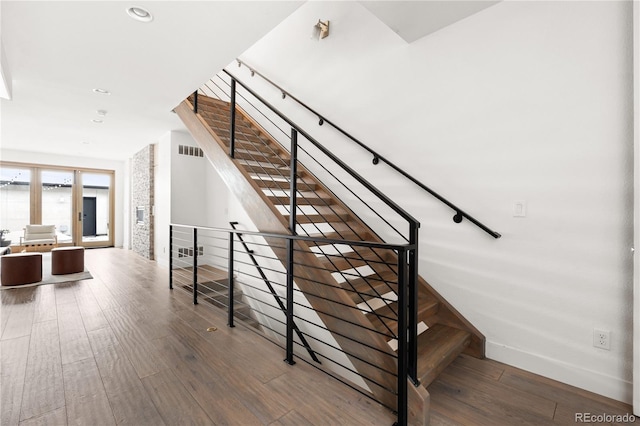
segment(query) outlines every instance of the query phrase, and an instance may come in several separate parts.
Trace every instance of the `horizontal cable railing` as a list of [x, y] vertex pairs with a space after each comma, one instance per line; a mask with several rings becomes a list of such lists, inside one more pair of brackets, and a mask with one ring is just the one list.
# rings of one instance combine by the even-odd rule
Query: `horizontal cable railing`
[[[379, 326], [371, 333], [379, 333], [391, 339], [397, 331], [405, 328], [408, 342], [407, 360], [398, 364], [403, 377], [408, 377], [417, 385], [417, 255], [419, 222], [301, 128], [239, 80], [225, 72], [214, 77], [189, 98], [193, 108], [217, 136], [237, 165], [245, 170], [283, 216], [288, 217], [290, 231], [301, 238], [309, 238], [307, 251], [324, 260], [323, 267], [337, 282], [346, 283], [346, 292], [355, 298], [372, 323]], [[411, 247], [404, 254], [404, 264], [408, 264], [408, 272], [394, 265], [403, 261], [398, 255], [387, 256], [374, 246], [360, 245], [345, 257], [342, 247], [349, 247], [349, 241], [383, 240], [398, 236]], [[398, 283], [403, 273], [408, 281], [408, 317], [404, 323], [398, 319], [398, 309], [392, 305], [401, 298], [398, 292]], [[384, 314], [379, 313], [380, 304], [372, 302], [374, 298], [387, 307]], [[400, 229], [403, 223], [409, 225], [407, 234]], [[342, 242], [327, 245], [326, 239]], [[406, 418], [406, 413], [399, 412], [399, 419]], [[406, 404], [399, 404], [400, 409], [406, 411]], [[268, 269], [262, 264], [258, 267], [264, 272]], [[305, 265], [308, 270], [318, 266]], [[325, 281], [317, 285], [328, 286]]]
[[[395, 171], [452, 209], [455, 213], [453, 219], [455, 223], [459, 223], [466, 219], [496, 239], [501, 237], [501, 234], [491, 229], [456, 205], [402, 169], [380, 154], [369, 147], [336, 124], [287, 91], [244, 61], [237, 59], [238, 66], [244, 65], [251, 71], [251, 75], [257, 75], [280, 91], [283, 99], [288, 98], [293, 100], [318, 118], [318, 123], [321, 127], [325, 122], [344, 136], [371, 154], [373, 164], [385, 163]], [[231, 73], [225, 70], [226, 73], [235, 78]]]
[[[399, 424], [407, 424], [407, 363], [409, 347], [409, 335], [398, 330], [407, 330], [410, 285], [407, 254], [416, 247], [410, 244], [388, 244], [375, 241], [357, 241], [235, 230], [237, 223], [233, 221], [232, 228], [203, 227], [178, 224], [170, 224], [170, 288], [186, 290], [195, 304], [207, 304], [227, 311], [230, 328], [238, 321], [283, 348], [287, 363], [294, 364], [296, 359], [303, 360], [329, 374], [367, 396], [397, 411]], [[322, 280], [322, 274], [308, 274], [309, 268], [322, 269], [314, 262], [309, 263], [307, 250], [301, 249], [306, 243], [330, 247], [347, 246], [353, 250], [376, 250], [380, 255], [377, 268], [386, 268], [394, 273], [381, 274], [389, 289], [375, 292], [363, 283], [358, 273], [347, 274], [343, 281]], [[371, 323], [354, 320], [340, 313], [350, 311], [372, 315], [371, 305], [397, 301], [397, 312], [389, 311], [382, 317], [372, 318]], [[362, 333], [374, 335], [398, 347], [397, 353], [368, 343]], [[346, 299], [326, 290], [329, 286], [348, 295]], [[335, 273], [335, 269], [328, 266], [323, 273]], [[366, 355], [375, 350], [377, 357]], [[390, 398], [398, 403], [389, 404]]]
[[[410, 224], [420, 227], [418, 221], [334, 154], [242, 82], [225, 71], [227, 79], [218, 74], [200, 89], [202, 93], [240, 106], [259, 122], [272, 138], [280, 143], [283, 148], [291, 152], [297, 152], [306, 165], [323, 174], [321, 180], [334, 197], [338, 191], [351, 201], [346, 203], [354, 210], [354, 202], [363, 207], [355, 210], [364, 210], [385, 228], [390, 229], [392, 234], [409, 241], [408, 237], [398, 229], [399, 223], [393, 223], [388, 217], [395, 214]], [[278, 179], [290, 179], [289, 172], [292, 168], [290, 162], [278, 157], [278, 152], [267, 146], [274, 158], [270, 161], [261, 153], [246, 153], [240, 161], [250, 161], [250, 171], [267, 176], [275, 183], [269, 190], [273, 195], [275, 191], [289, 192], [279, 181], [273, 181], [274, 174]], [[259, 135], [254, 128], [237, 128], [234, 123], [235, 117], [212, 116], [213, 131], [231, 139], [229, 143], [230, 156], [237, 158], [235, 142], [243, 137], [257, 138]], [[322, 207], [326, 207], [333, 215], [337, 214], [335, 207], [325, 203]], [[304, 193], [298, 193], [302, 206], [308, 202]], [[288, 213], [295, 211], [305, 217], [305, 212], [299, 212], [292, 208], [284, 211]], [[292, 135], [295, 135], [295, 148], [291, 151]], [[302, 182], [299, 191], [304, 191], [309, 188]], [[367, 198], [357, 187], [359, 187], [372, 196]], [[316, 233], [323, 233], [312, 224], [310, 225]], [[372, 205], [373, 200], [381, 200], [382, 204]], [[206, 116], [208, 113], [198, 108], [199, 113]], [[271, 112], [270, 116], [264, 113], [265, 108]], [[229, 132], [230, 126], [234, 126], [234, 132]], [[298, 158], [293, 158], [292, 163], [297, 163]], [[270, 168], [265, 167], [265, 163], [269, 163]], [[372, 220], [365, 220], [369, 225]], [[292, 129], [287, 131], [283, 127]], [[354, 232], [354, 228], [347, 231]]]

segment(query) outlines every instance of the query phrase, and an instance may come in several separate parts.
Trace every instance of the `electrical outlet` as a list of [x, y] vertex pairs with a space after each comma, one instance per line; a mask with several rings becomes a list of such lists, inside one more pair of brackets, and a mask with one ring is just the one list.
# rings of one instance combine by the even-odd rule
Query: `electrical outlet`
[[594, 329], [593, 334], [593, 346], [601, 349], [610, 350], [611, 346], [611, 336], [610, 331], [602, 330], [598, 329]]

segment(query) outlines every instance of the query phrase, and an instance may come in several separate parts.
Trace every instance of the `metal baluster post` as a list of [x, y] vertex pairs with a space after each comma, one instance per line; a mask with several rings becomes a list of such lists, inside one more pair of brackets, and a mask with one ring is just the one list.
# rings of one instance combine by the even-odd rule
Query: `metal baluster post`
[[198, 112], [198, 93], [197, 89], [194, 93], [194, 105], [193, 103], [194, 113], [197, 114]]
[[294, 304], [293, 304], [294, 260], [293, 240], [287, 238], [287, 273], [286, 296], [286, 357], [285, 361], [290, 365], [296, 364], [293, 358], [293, 336], [294, 326], [293, 328], [294, 321], [293, 310]]
[[408, 417], [408, 396], [407, 381], [408, 367], [407, 363], [408, 359], [407, 328], [407, 318], [408, 314], [407, 309], [407, 254], [406, 249], [402, 248], [398, 250], [398, 316], [398, 351], [397, 400], [397, 410], [398, 414], [397, 425], [402, 426], [407, 425]]
[[297, 152], [298, 148], [297, 141], [298, 132], [295, 128], [291, 128], [290, 169], [290, 218], [289, 229], [293, 235], [297, 235], [296, 230], [296, 216], [297, 204], [296, 200], [297, 194]]
[[409, 251], [408, 258], [409, 263], [408, 280], [408, 292], [409, 298], [408, 302], [409, 306], [408, 325], [409, 340], [408, 345], [408, 372], [410, 377], [416, 386], [419, 384], [417, 369], [417, 347], [418, 325], [418, 253], [419, 223], [415, 222], [410, 222], [410, 243], [415, 247]]
[[198, 265], [198, 260], [197, 239], [198, 231], [196, 227], [193, 230], [193, 304], [198, 304], [197, 296], [198, 292], [198, 275], [197, 271]]
[[229, 245], [228, 268], [228, 298], [229, 302], [228, 309], [228, 327], [235, 327], [234, 322], [234, 256], [234, 233], [229, 231]]
[[230, 142], [229, 146], [230, 152], [229, 154], [231, 158], [235, 158], [235, 129], [236, 107], [236, 80], [232, 78], [231, 81], [230, 106]]
[[170, 252], [169, 261], [169, 289], [173, 290], [173, 225], [169, 225], [169, 254]]

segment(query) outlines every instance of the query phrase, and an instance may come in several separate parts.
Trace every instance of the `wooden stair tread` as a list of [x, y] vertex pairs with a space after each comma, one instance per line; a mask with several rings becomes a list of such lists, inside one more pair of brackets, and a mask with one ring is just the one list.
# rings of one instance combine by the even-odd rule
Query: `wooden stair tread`
[[[343, 231], [345, 232], [325, 232], [324, 235], [320, 234], [309, 234], [309, 237], [340, 240], [349, 241], [364, 241], [369, 236], [363, 233], [358, 235], [353, 232]], [[310, 246], [323, 246], [328, 244], [321, 242], [305, 242]]]
[[237, 147], [236, 145], [235, 152], [236, 154], [240, 153], [252, 155], [258, 157], [264, 156], [271, 157], [280, 158], [278, 153], [274, 151], [269, 150], [265, 150], [266, 146], [258, 147], [252, 147], [248, 148], [244, 147]]
[[[200, 93], [198, 93], [198, 105], [213, 105], [223, 107], [226, 105], [228, 108], [229, 104], [229, 103], [216, 98], [207, 96]], [[190, 95], [188, 99], [193, 103], [193, 95], [194, 94]]]
[[365, 277], [349, 279], [341, 285], [348, 290], [348, 292], [353, 301], [357, 304], [388, 293], [391, 291], [397, 292], [397, 277], [396, 273], [390, 270]]
[[[244, 143], [253, 144], [252, 147], [257, 148], [264, 146], [268, 144], [268, 140], [257, 135], [236, 130], [234, 142], [236, 147], [240, 147], [240, 144]], [[229, 146], [229, 130], [222, 128], [213, 125], [209, 122], [211, 128], [222, 140], [227, 147]], [[241, 146], [246, 148], [246, 145]]]
[[[303, 192], [297, 194], [296, 201], [297, 205], [329, 205], [335, 202], [333, 198], [328, 196], [324, 194], [320, 194], [313, 192]], [[275, 204], [285, 205], [289, 205], [290, 201], [290, 197], [287, 195], [275, 195], [266, 193], [267, 197]]]
[[336, 254], [325, 255], [321, 258], [321, 262], [327, 269], [335, 271], [341, 271], [366, 265], [378, 265], [383, 266], [387, 264], [384, 254], [382, 254], [371, 249], [365, 248], [355, 248], [354, 252], [345, 253], [340, 255]]
[[[235, 132], [235, 141], [243, 141], [241, 140], [266, 142], [268, 139], [250, 127], [240, 125], [236, 125]], [[212, 119], [208, 116], [205, 116], [205, 118], [215, 132], [224, 139], [229, 139], [230, 130], [227, 123], [222, 122]]]
[[[278, 177], [288, 177], [290, 173], [288, 167], [279, 167], [269, 164], [241, 164], [241, 165], [247, 172], [252, 173], [261, 173], [274, 174]], [[240, 160], [241, 162], [244, 160]]]
[[422, 385], [426, 387], [456, 358], [458, 357], [471, 342], [471, 334], [466, 331], [440, 324], [435, 324], [423, 333], [418, 336], [418, 377]]
[[[346, 221], [350, 219], [350, 215], [346, 213], [338, 213], [316, 214], [302, 214], [298, 213], [296, 217], [296, 221], [298, 224], [325, 223], [329, 223], [342, 222]], [[290, 216], [287, 213], [286, 217]]]
[[[259, 179], [255, 178], [253, 179], [259, 187], [267, 189], [273, 189], [290, 190], [290, 180], [278, 180], [270, 179], [270, 175], [267, 179]], [[298, 190], [307, 191], [312, 191], [318, 188], [318, 185], [312, 182], [301, 180], [297, 180], [296, 185]]]
[[[241, 139], [235, 141], [235, 149], [243, 149], [256, 150], [269, 153], [273, 155], [279, 155], [279, 151], [273, 147], [269, 141], [261, 140], [250, 141]], [[228, 137], [221, 137], [222, 141], [227, 149], [226, 149], [228, 153], [229, 141]], [[214, 133], [216, 132], [214, 129]]]
[[234, 153], [234, 158], [241, 160], [257, 161], [261, 161], [276, 162], [278, 163], [282, 161], [282, 159], [270, 153], [254, 152], [256, 151], [250, 152], [245, 151], [236, 149]]
[[[397, 335], [398, 326], [397, 317], [397, 302], [393, 302], [375, 310], [375, 313], [369, 312], [366, 315], [377, 330], [385, 334], [389, 334], [389, 328], [393, 334]], [[419, 294], [417, 318], [418, 322], [419, 323], [434, 315], [438, 312], [439, 302], [434, 298], [428, 295], [426, 291], [421, 291]]]

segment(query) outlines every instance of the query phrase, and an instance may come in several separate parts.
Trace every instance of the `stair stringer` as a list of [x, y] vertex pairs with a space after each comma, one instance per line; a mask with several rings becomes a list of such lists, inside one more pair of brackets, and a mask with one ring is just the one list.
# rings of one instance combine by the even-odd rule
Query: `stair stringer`
[[[375, 398], [390, 407], [396, 407], [398, 401], [388, 390], [397, 388], [396, 378], [380, 370], [396, 371], [395, 352], [391, 350], [384, 338], [372, 330], [373, 326], [329, 272], [325, 270], [320, 262], [307, 246], [295, 241], [296, 262], [310, 267], [297, 268], [295, 282], [362, 377], [369, 386]], [[184, 101], [174, 109], [227, 186], [241, 202], [250, 218], [261, 232], [285, 234], [289, 234], [288, 225], [284, 217], [270, 201], [249, 175], [226, 151], [223, 143], [209, 127], [202, 117], [193, 113], [189, 101]], [[283, 241], [275, 238], [266, 238], [280, 262], [286, 264], [286, 250], [282, 249]], [[367, 346], [376, 350], [365, 349]]]

